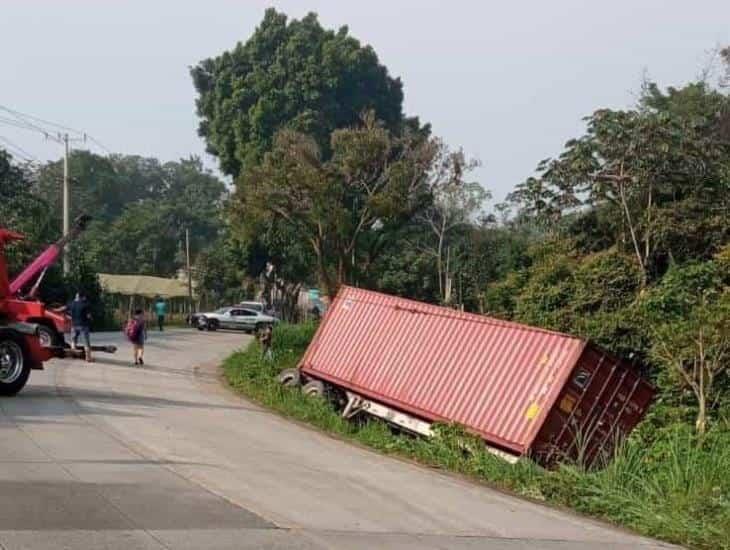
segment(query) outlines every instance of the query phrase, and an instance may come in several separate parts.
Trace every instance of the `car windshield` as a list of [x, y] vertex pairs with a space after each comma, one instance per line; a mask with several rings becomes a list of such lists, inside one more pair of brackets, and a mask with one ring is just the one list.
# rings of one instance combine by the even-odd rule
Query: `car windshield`
[[225, 308], [220, 308], [213, 313], [220, 314], [224, 314], [230, 310], [230, 308], [228, 307], [223, 307]]

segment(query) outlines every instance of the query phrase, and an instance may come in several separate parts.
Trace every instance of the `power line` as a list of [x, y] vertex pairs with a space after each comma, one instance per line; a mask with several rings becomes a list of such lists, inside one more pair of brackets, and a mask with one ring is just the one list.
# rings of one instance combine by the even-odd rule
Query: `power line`
[[109, 155], [113, 154], [111, 150], [102, 143], [96, 138], [83, 131], [39, 117], [18, 111], [0, 104], [0, 110], [4, 111], [14, 118], [9, 118], [0, 116], [0, 123], [17, 127], [23, 129], [36, 131], [43, 134], [46, 138], [63, 144], [63, 137], [56, 131], [41, 127], [35, 122], [77, 134], [82, 137], [84, 141], [89, 140]]
[[16, 144], [4, 136], [0, 136], [0, 141], [4, 142], [8, 146], [16, 151], [16, 156], [20, 156], [24, 160], [28, 162], [33, 162], [31, 161], [39, 162], [35, 156]]
[[[111, 155], [111, 151], [98, 140], [79, 130], [25, 113], [0, 105], [0, 110], [10, 115], [13, 118], [0, 117], [0, 123], [11, 126], [39, 132], [49, 139], [64, 146], [63, 165], [63, 186], [62, 197], [63, 219], [63, 236], [69, 235], [70, 226], [70, 182], [69, 171], [70, 143], [80, 141], [86, 142], [88, 139]], [[63, 264], [63, 273], [68, 275], [69, 269], [68, 245], [64, 247]], [[55, 127], [53, 131], [48, 130], [48, 127]], [[78, 136], [70, 136], [69, 132]], [[39, 126], [39, 124], [47, 127]]]
[[45, 136], [52, 139], [54, 138], [53, 134], [42, 129], [36, 126], [20, 121], [13, 119], [8, 119], [4, 117], [0, 117], [0, 124], [4, 124], [10, 126], [18, 128], [41, 133]]
[[19, 123], [23, 124], [29, 128], [44, 133], [50, 133], [45, 129], [30, 121], [12, 113], [9, 114], [15, 118], [9, 120], [14, 120]]
[[84, 134], [85, 132], [66, 126], [50, 121], [28, 114], [20, 112], [2, 105], [0, 105], [0, 109], [5, 111], [13, 115], [17, 118], [18, 116], [31, 119], [46, 125], [53, 126], [59, 129], [72, 132], [79, 134]]
[[112, 151], [105, 146], [98, 140], [92, 136], [88, 134], [85, 134], [88, 139], [95, 144], [100, 148], [106, 152], [107, 154], [112, 155]]

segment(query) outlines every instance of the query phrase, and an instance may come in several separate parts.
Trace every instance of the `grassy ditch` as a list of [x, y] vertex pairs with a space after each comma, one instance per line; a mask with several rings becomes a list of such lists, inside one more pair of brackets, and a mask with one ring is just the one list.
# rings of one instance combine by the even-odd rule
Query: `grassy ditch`
[[428, 440], [395, 434], [382, 422], [370, 421], [357, 423], [344, 420], [325, 402], [304, 397], [298, 390], [283, 388], [276, 382], [276, 376], [282, 369], [295, 366], [312, 337], [315, 327], [311, 325], [284, 325], [276, 329], [274, 337], [275, 361], [263, 361], [256, 343], [228, 358], [224, 364], [226, 378], [234, 389], [265, 406], [345, 439], [357, 442], [384, 453], [412, 459], [429, 466], [459, 473], [527, 497], [559, 505], [630, 528], [642, 534], [699, 549], [730, 549], [730, 427], [714, 429], [700, 444], [686, 425], [675, 425], [653, 434], [640, 433], [618, 450], [614, 460], [601, 471], [586, 472], [575, 466], [564, 466], [554, 471], [546, 471], [528, 460], [523, 460], [512, 466], [482, 450], [479, 441], [450, 426], [440, 427], [437, 437]]

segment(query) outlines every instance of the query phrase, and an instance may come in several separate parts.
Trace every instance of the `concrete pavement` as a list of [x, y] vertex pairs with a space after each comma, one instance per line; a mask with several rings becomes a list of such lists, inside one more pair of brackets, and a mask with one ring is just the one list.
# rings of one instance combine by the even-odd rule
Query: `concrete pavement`
[[658, 548], [663, 546], [569, 514], [510, 497], [468, 482], [360, 449], [289, 422], [237, 397], [221, 386], [215, 369], [222, 359], [251, 338], [240, 333], [173, 330], [161, 334], [151, 331], [147, 349], [147, 365], [141, 370], [130, 364], [131, 352], [120, 334], [94, 335], [95, 343], [116, 343], [121, 349], [111, 360], [99, 355], [97, 364], [57, 361], [32, 376], [30, 385], [16, 398], [0, 399], [0, 550], [117, 549], [299, 549], [344, 548], [512, 549]]

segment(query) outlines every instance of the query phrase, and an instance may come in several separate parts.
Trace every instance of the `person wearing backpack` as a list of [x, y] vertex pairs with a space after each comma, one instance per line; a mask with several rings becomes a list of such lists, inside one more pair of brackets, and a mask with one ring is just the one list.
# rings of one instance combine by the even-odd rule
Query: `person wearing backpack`
[[134, 315], [127, 323], [125, 330], [126, 335], [133, 347], [134, 364], [140, 366], [144, 365], [144, 343], [147, 337], [144, 313], [140, 308], [134, 311]]

